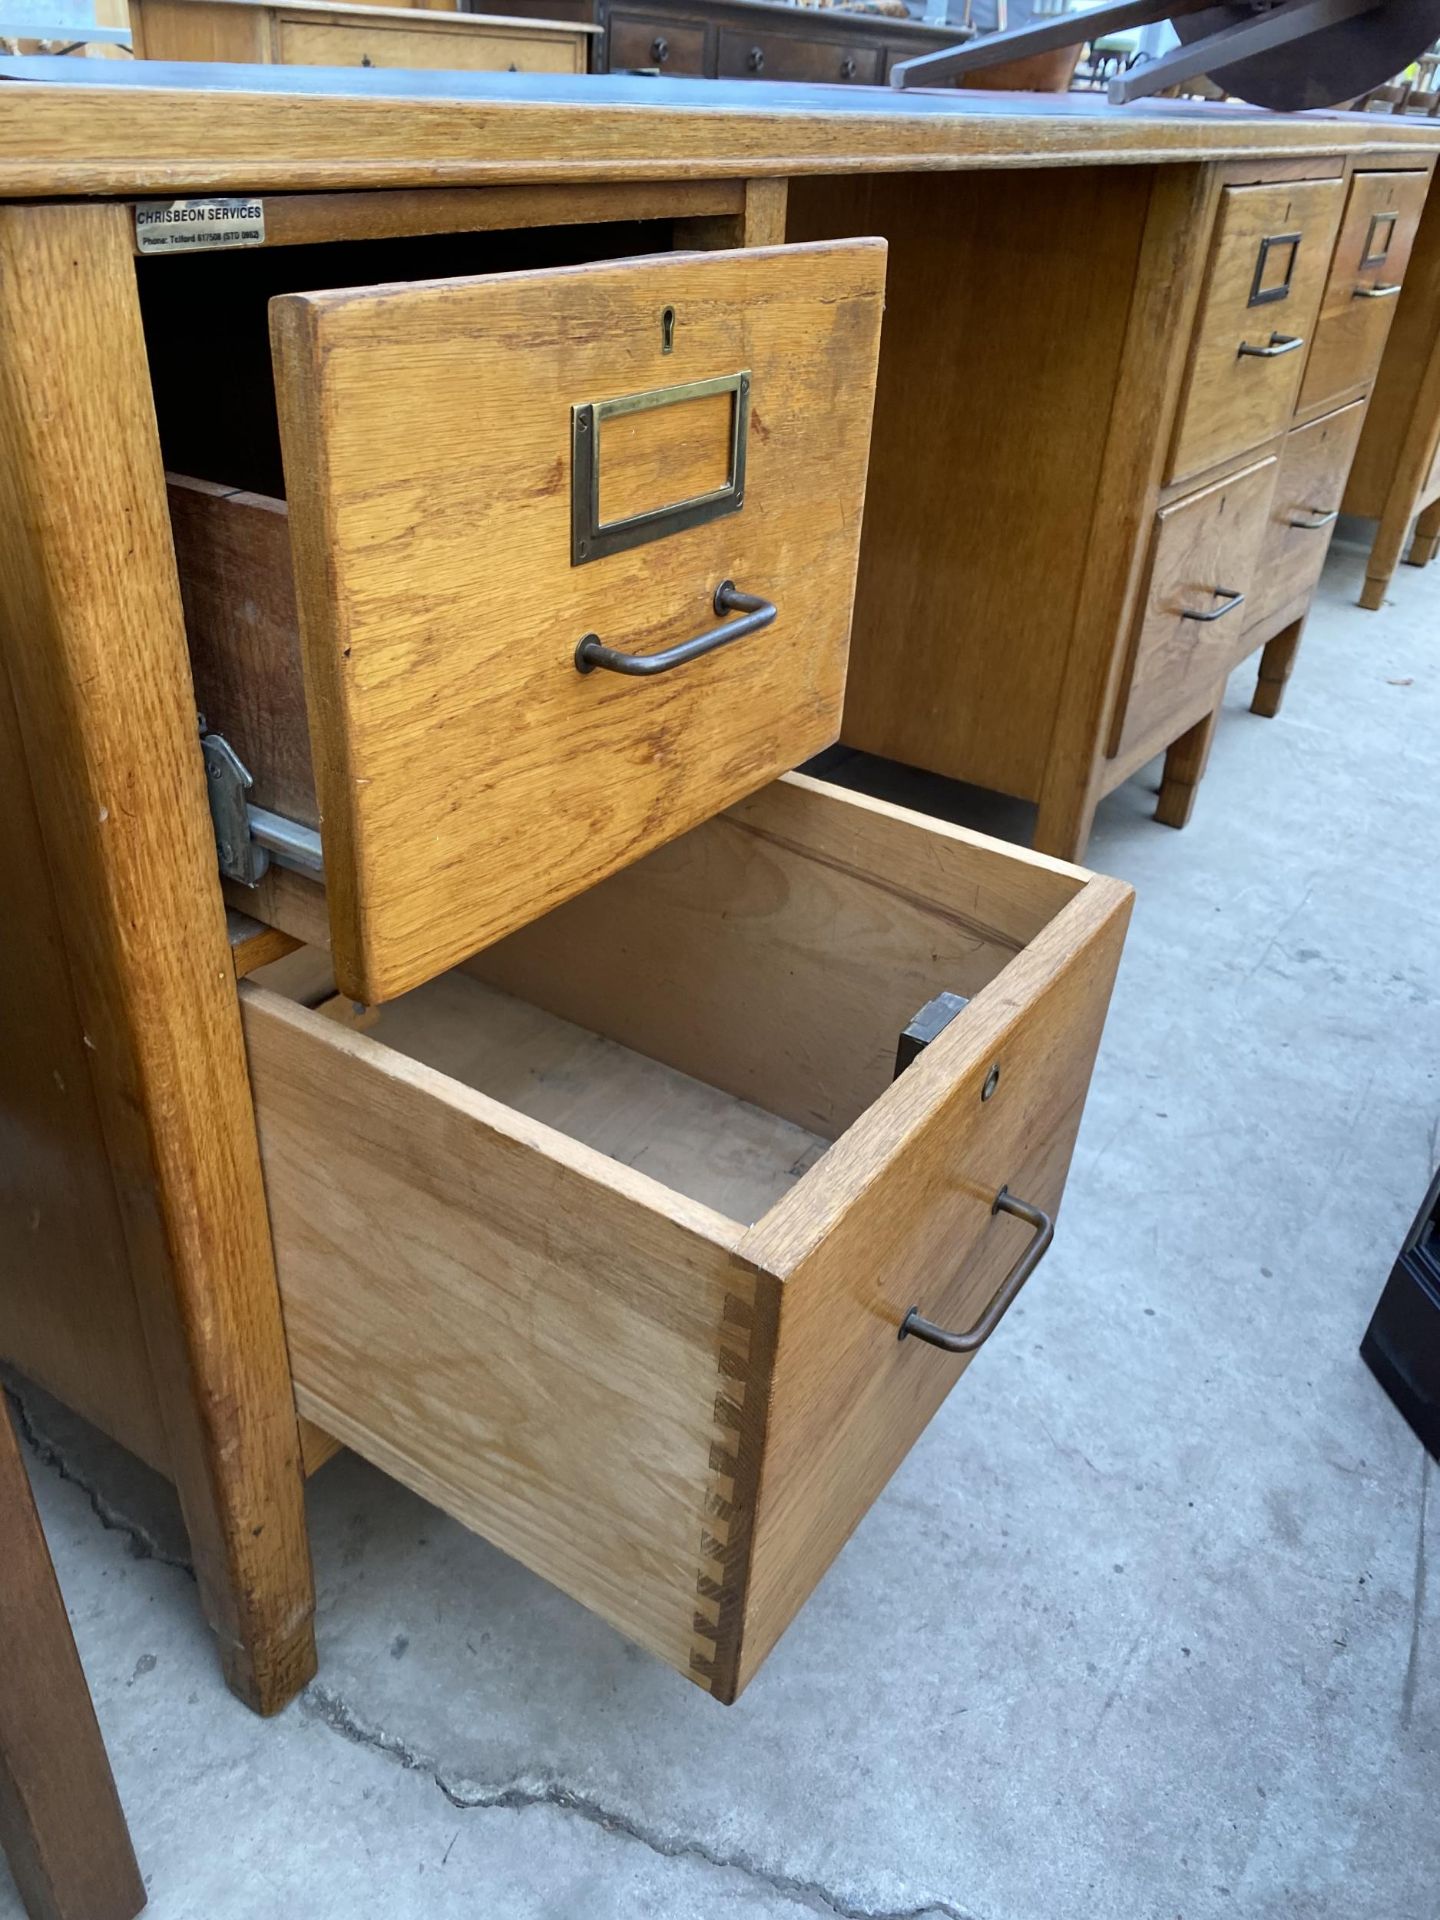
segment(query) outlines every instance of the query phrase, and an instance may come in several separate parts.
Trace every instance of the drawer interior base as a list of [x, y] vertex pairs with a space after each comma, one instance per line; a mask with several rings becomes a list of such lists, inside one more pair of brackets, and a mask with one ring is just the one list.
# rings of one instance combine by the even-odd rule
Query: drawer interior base
[[[397, 1053], [424, 1064], [742, 1224], [752, 1224], [798, 1182], [829, 1145], [822, 1136], [457, 970], [388, 1004], [363, 1022], [365, 1032]], [[283, 984], [284, 961], [254, 976], [262, 985]]]

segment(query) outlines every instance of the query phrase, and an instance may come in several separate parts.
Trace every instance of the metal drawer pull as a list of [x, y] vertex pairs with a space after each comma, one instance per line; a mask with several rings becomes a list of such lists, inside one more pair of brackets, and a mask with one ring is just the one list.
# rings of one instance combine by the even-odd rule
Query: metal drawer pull
[[583, 637], [575, 650], [575, 666], [583, 675], [598, 667], [635, 677], [650, 677], [677, 668], [718, 648], [723, 647], [772, 625], [778, 614], [776, 605], [758, 596], [740, 592], [729, 579], [716, 588], [713, 603], [716, 614], [731, 612], [743, 615], [704, 632], [659, 653], [644, 655], [630, 654], [605, 646], [594, 632]]
[[1217, 587], [1211, 590], [1222, 599], [1222, 604], [1209, 611], [1198, 611], [1184, 608], [1180, 609], [1180, 618], [1203, 623], [1215, 622], [1244, 603], [1245, 593], [1222, 587]]
[[1242, 340], [1237, 351], [1237, 358], [1242, 356], [1273, 358], [1295, 351], [1304, 345], [1304, 336], [1294, 336], [1272, 331], [1269, 343], [1259, 347]]
[[900, 1341], [911, 1335], [951, 1353], [974, 1353], [991, 1335], [1049, 1248], [1054, 1238], [1054, 1220], [1047, 1212], [1011, 1195], [1007, 1187], [1000, 1188], [992, 1206], [992, 1214], [1004, 1212], [1022, 1220], [1034, 1229], [1034, 1238], [1008, 1274], [973, 1327], [962, 1333], [953, 1333], [920, 1316], [917, 1307], [910, 1307], [897, 1333]]
[[1326, 511], [1313, 510], [1309, 517], [1291, 517], [1288, 523], [1290, 527], [1299, 530], [1322, 530], [1336, 521], [1338, 517], [1338, 509]]
[[1369, 286], [1357, 286], [1353, 291], [1353, 298], [1384, 299], [1396, 296], [1401, 290], [1401, 283], [1381, 283]]

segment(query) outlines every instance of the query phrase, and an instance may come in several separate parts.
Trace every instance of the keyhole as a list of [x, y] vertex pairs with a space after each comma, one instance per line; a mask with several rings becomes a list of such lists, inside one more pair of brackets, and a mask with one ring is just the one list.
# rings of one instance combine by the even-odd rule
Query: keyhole
[[670, 354], [673, 349], [675, 322], [675, 308], [667, 306], [663, 311], [661, 323], [662, 337], [662, 354]]

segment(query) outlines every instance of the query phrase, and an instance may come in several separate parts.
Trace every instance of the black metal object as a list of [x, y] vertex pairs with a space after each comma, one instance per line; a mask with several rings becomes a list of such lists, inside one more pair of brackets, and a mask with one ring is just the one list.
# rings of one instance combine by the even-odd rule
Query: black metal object
[[1288, 524], [1292, 529], [1312, 531], [1322, 530], [1335, 522], [1338, 518], [1338, 509], [1334, 510], [1316, 510], [1307, 517], [1290, 517]]
[[1001, 1283], [975, 1324], [962, 1332], [952, 1332], [921, 1316], [915, 1306], [910, 1307], [897, 1333], [900, 1341], [912, 1336], [950, 1353], [972, 1354], [989, 1338], [1054, 1240], [1054, 1219], [1046, 1211], [1011, 1195], [1003, 1185], [992, 1204], [992, 1215], [1003, 1212], [1024, 1221], [1034, 1229], [1034, 1237]]
[[724, 623], [658, 653], [646, 655], [629, 654], [604, 645], [593, 632], [579, 641], [574, 656], [575, 667], [583, 674], [601, 668], [632, 677], [651, 677], [674, 669], [771, 625], [777, 617], [778, 607], [763, 598], [738, 591], [730, 580], [717, 587], [713, 602], [716, 613], [736, 612], [745, 616]]
[[895, 1062], [894, 1077], [898, 1077], [969, 1003], [965, 997], [943, 990], [915, 1015], [900, 1035]]
[[1440, 1175], [1437, 1171], [1395, 1263], [1360, 1347], [1361, 1356], [1427, 1451], [1440, 1461]]
[[[572, 406], [571, 563], [578, 567], [741, 511], [744, 505], [750, 402], [750, 375], [747, 369], [731, 374], [673, 385], [602, 401]], [[608, 423], [722, 394], [731, 397], [726, 480], [719, 488], [610, 521], [601, 520], [601, 481], [604, 429]], [[661, 316], [661, 348], [663, 355], [672, 352], [678, 316], [673, 306], [666, 306]]]
[[1209, 611], [1200, 611], [1182, 608], [1180, 612], [1180, 618], [1201, 623], [1208, 623], [1218, 620], [1237, 609], [1245, 600], [1245, 594], [1236, 590], [1217, 587], [1211, 590], [1222, 598], [1222, 604]]
[[[1263, 237], [1257, 252], [1257, 260], [1247, 305], [1251, 307], [1283, 301], [1289, 297], [1302, 234], [1297, 231]], [[1289, 252], [1283, 279], [1267, 284], [1266, 279], [1270, 264], [1270, 252], [1282, 246], [1288, 246]]]
[[1243, 340], [1237, 348], [1237, 357], [1276, 358], [1299, 350], [1304, 344], [1304, 337], [1286, 334], [1272, 330], [1269, 341], [1266, 345], [1257, 346]]

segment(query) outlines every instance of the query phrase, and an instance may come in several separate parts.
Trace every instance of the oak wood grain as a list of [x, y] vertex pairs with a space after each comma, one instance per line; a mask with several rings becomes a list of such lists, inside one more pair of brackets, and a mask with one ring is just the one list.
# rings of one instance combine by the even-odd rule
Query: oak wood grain
[[248, 796], [253, 803], [313, 828], [319, 825], [305, 701], [288, 518], [284, 502], [184, 476], [168, 475], [167, 493], [197, 707], [209, 731], [222, 733], [256, 781]]
[[1325, 522], [1325, 515], [1338, 512], [1366, 407], [1362, 399], [1292, 430], [1284, 441], [1264, 539], [1243, 621], [1247, 632], [1267, 625], [1288, 602], [1311, 594], [1318, 583], [1334, 530], [1334, 521]]
[[[934, 820], [919, 831], [905, 811], [846, 795], [804, 775], [791, 775], [468, 962], [466, 971], [832, 1139], [850, 1125], [889, 1083], [898, 1035], [916, 1011], [942, 989], [970, 995], [995, 976], [1084, 884], [1078, 870], [1040, 859], [1017, 860], [1013, 849]], [[644, 995], [622, 993], [619, 982], [646, 980]]]
[[1331, 408], [1368, 387], [1377, 372], [1396, 310], [1396, 298], [1372, 296], [1378, 288], [1403, 285], [1430, 181], [1429, 171], [1355, 173], [1348, 193], [1297, 405], [1302, 412]]
[[312, 1600], [294, 1417], [224, 913], [218, 888], [126, 213], [118, 204], [0, 209], [0, 537], [7, 555], [0, 592], [9, 673], [92, 1076], [165, 1438], [205, 1606], [233, 1687], [262, 1712], [279, 1708], [313, 1671]]
[[1440, 194], [1431, 189], [1424, 209], [1345, 494], [1344, 511], [1377, 520], [1360, 603], [1373, 609], [1381, 605], [1417, 512], [1440, 493]]
[[1123, 702], [1116, 710], [1110, 753], [1129, 759], [1171, 743], [1198, 700], [1204, 712], [1217, 705], [1225, 677], [1240, 656], [1235, 643], [1246, 627], [1243, 605], [1209, 622], [1186, 616], [1213, 612], [1231, 594], [1249, 595], [1266, 529], [1278, 464], [1275, 454], [1270, 454], [1236, 474], [1164, 508], [1157, 514], [1144, 602], [1133, 634]]
[[519, 98], [504, 75], [424, 77], [346, 73], [339, 88], [308, 69], [260, 70], [255, 90], [165, 86], [165, 70], [113, 79], [107, 63], [104, 84], [14, 86], [0, 120], [0, 194], [205, 192], [668, 178], [681, 179], [1017, 166], [1063, 167], [1338, 154], [1376, 157], [1433, 154], [1440, 142], [1435, 123], [1369, 115], [1282, 116], [1169, 101], [1116, 110], [1092, 94], [889, 94], [849, 87], [824, 98], [805, 86], [758, 90], [751, 84], [602, 76], [556, 77], [550, 99], [532, 78]]
[[146, 1896], [101, 1734], [4, 1399], [0, 1394], [0, 1529], [5, 1571], [0, 1584], [0, 1843], [30, 1920], [129, 1920], [146, 1904]]
[[[879, 242], [699, 255], [276, 300], [272, 318], [300, 622], [338, 981], [355, 998], [378, 1003], [435, 974], [829, 743], [838, 731], [868, 445], [884, 254]], [[570, 417], [574, 405], [744, 370], [751, 374], [750, 456], [742, 511], [580, 567], [570, 564]], [[574, 671], [575, 646], [588, 631], [630, 652], [652, 652], [713, 624], [712, 594], [723, 579], [775, 600], [781, 615], [765, 632], [652, 681]], [[675, 311], [674, 351], [665, 354], [660, 316]]]
[[[891, 247], [875, 423], [843, 736], [854, 747], [1025, 798], [1039, 798], [1105, 447], [1103, 401], [1123, 378], [1121, 356], [1151, 184], [1142, 170], [1119, 179], [1088, 169], [1059, 176], [1046, 172], [991, 178], [796, 182], [791, 191], [790, 231], [799, 238], [839, 233], [858, 224], [885, 235]], [[1040, 233], [1063, 237], [1058, 245], [1039, 244]]]
[[[1130, 910], [1131, 892], [1119, 882], [1094, 879], [956, 1019], [817, 1167], [742, 1243], [742, 1256], [783, 1277], [783, 1292], [739, 1671], [744, 1686], [969, 1363], [896, 1335], [909, 1307], [953, 1327], [969, 1326], [991, 1297], [1027, 1241], [1020, 1223], [991, 1213], [1001, 1186], [1052, 1213], [1059, 1207]], [[981, 1095], [995, 1067], [1001, 1075], [990, 1100]]]
[[6, 906], [0, 921], [0, 1227], [4, 1279], [0, 1284], [0, 1351], [15, 1366], [163, 1473], [169, 1463], [91, 1071], [91, 1050], [75, 999], [55, 894], [11, 692], [4, 646], [0, 646], [0, 892]]
[[[1262, 443], [1287, 426], [1299, 390], [1306, 346], [1270, 359], [1240, 353], [1240, 347], [1269, 348], [1274, 335], [1311, 342], [1345, 194], [1338, 180], [1228, 187], [1223, 190], [1167, 476], [1170, 482], [1182, 481]], [[1267, 239], [1277, 242], [1267, 254], [1260, 293], [1289, 285], [1281, 298], [1253, 303], [1262, 250]]]

